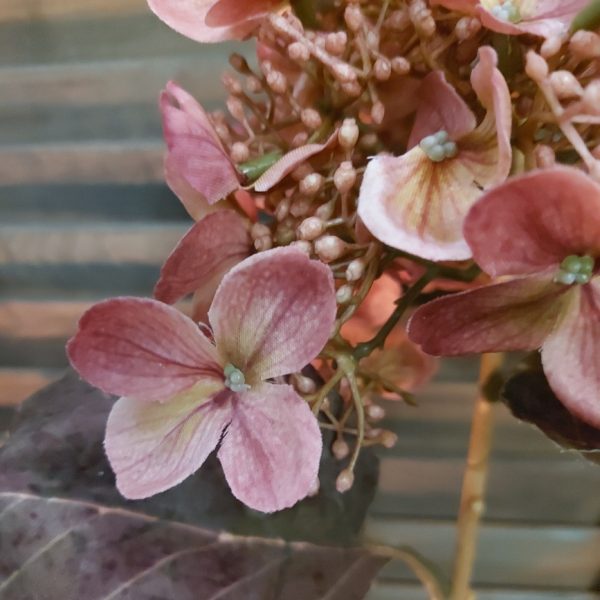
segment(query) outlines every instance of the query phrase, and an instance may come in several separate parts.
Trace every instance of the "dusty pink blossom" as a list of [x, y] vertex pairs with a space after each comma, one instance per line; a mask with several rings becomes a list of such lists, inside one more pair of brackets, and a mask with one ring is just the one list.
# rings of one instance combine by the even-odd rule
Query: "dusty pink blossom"
[[208, 215], [193, 225], [167, 259], [161, 270], [160, 278], [155, 287], [154, 296], [159, 301], [172, 304], [189, 294], [194, 293], [193, 320], [206, 322], [208, 311], [217, 288], [225, 274], [234, 266], [250, 255], [252, 250], [252, 240], [248, 231], [248, 222], [232, 210], [221, 210]]
[[285, 3], [279, 0], [148, 0], [148, 4], [153, 12], [170, 27], [179, 33], [200, 42], [217, 42], [234, 39], [243, 39], [255, 29], [263, 17]]
[[409, 337], [432, 355], [455, 355], [501, 351], [541, 349], [542, 362], [551, 387], [569, 410], [594, 426], [600, 426], [600, 361], [600, 280], [597, 267], [600, 254], [600, 185], [578, 170], [565, 167], [554, 167], [515, 178], [487, 192], [472, 208], [465, 222], [465, 235], [476, 261], [490, 276], [502, 278], [501, 282], [435, 300], [417, 310], [409, 324]]
[[481, 194], [481, 188], [487, 188], [502, 182], [509, 173], [512, 155], [510, 141], [512, 117], [509, 91], [503, 76], [496, 67], [497, 57], [493, 48], [485, 47], [479, 49], [479, 62], [472, 72], [471, 81], [481, 103], [487, 111], [484, 119], [478, 127], [473, 113], [440, 71], [431, 72], [422, 82], [418, 96], [420, 102], [409, 141], [409, 151], [400, 157], [377, 156], [367, 166], [359, 196], [358, 213], [364, 224], [374, 236], [388, 245], [431, 260], [462, 260], [470, 257], [470, 250], [462, 235], [464, 217], [474, 202]]
[[477, 16], [486, 28], [496, 32], [509, 35], [531, 34], [546, 38], [563, 37], [568, 31], [570, 25], [575, 16], [589, 4], [589, 0], [432, 0], [432, 5], [436, 4], [454, 10]]
[[145, 498], [174, 486], [196, 471], [219, 443], [218, 455], [233, 495], [254, 509], [269, 512], [289, 507], [308, 494], [317, 477], [322, 442], [318, 424], [307, 403], [288, 385], [267, 381], [300, 370], [314, 358], [328, 340], [335, 318], [336, 306], [332, 275], [326, 266], [293, 249], [279, 248], [256, 255], [233, 267], [220, 284], [208, 315], [214, 338], [214, 346], [194, 322], [171, 307], [154, 300], [130, 298], [111, 299], [93, 306], [81, 319], [78, 332], [68, 345], [70, 362], [86, 380], [109, 393], [122, 396], [114, 406], [108, 420], [105, 447], [121, 493], [128, 498]]

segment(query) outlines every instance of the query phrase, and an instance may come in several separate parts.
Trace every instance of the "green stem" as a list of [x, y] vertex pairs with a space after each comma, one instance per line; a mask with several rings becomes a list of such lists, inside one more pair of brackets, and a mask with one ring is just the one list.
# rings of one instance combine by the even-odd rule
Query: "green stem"
[[358, 344], [354, 350], [353, 356], [357, 360], [367, 357], [376, 349], [383, 346], [388, 336], [406, 311], [417, 298], [422, 291], [439, 273], [439, 267], [436, 265], [431, 265], [418, 281], [411, 287], [406, 292], [398, 301], [396, 308], [377, 334], [369, 341]]

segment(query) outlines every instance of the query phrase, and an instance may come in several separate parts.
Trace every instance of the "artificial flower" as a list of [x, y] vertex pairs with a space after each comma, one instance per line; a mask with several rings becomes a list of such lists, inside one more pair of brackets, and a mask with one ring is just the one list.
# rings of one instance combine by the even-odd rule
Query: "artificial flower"
[[569, 27], [575, 16], [589, 4], [589, 0], [432, 0], [432, 4], [441, 5], [448, 9], [475, 15], [479, 18], [485, 27], [498, 33], [510, 35], [531, 34], [546, 38], [563, 37], [568, 31]]
[[570, 411], [596, 427], [600, 426], [600, 361], [600, 279], [596, 262], [600, 255], [600, 185], [578, 170], [565, 167], [555, 167], [514, 178], [486, 193], [471, 210], [465, 222], [465, 236], [473, 252], [474, 259], [489, 276], [502, 278], [500, 282], [432, 301], [417, 310], [409, 324], [409, 336], [428, 354], [449, 356], [476, 353], [541, 349], [542, 363], [552, 389]]
[[330, 336], [336, 313], [335, 292], [331, 272], [325, 265], [292, 248], [279, 248], [252, 256], [233, 268], [221, 281], [208, 315], [214, 338], [214, 346], [193, 321], [168, 305], [149, 299], [119, 298], [98, 303], [82, 316], [76, 336], [69, 342], [68, 352], [72, 365], [89, 382], [107, 392], [120, 396], [108, 418], [105, 448], [122, 494], [128, 498], [145, 498], [174, 486], [196, 471], [218, 444], [218, 456], [233, 495], [252, 508], [269, 513], [291, 506], [309, 493], [317, 477], [322, 443], [318, 422], [306, 402], [288, 385], [268, 381], [298, 371], [316, 357]]
[[496, 67], [497, 59], [495, 51], [488, 46], [479, 49], [479, 61], [472, 73], [471, 82], [480, 101], [487, 111], [484, 119], [478, 127], [473, 113], [440, 71], [431, 72], [423, 81], [419, 93], [420, 104], [409, 140], [409, 151], [400, 157], [376, 156], [367, 166], [359, 196], [358, 213], [365, 225], [376, 238], [392, 247], [432, 260], [465, 260], [472, 254], [462, 235], [463, 220], [469, 209], [484, 189], [502, 182], [509, 173], [512, 155], [510, 141], [512, 116], [510, 94], [503, 76]]

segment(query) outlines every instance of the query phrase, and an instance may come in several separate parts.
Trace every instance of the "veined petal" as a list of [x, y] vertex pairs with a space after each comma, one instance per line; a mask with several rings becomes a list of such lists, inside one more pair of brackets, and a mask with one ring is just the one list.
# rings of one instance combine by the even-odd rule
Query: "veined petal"
[[451, 85], [447, 82], [443, 71], [433, 71], [423, 79], [418, 91], [419, 104], [413, 127], [408, 144], [409, 149], [415, 146], [424, 138], [441, 130], [447, 131], [451, 140], [456, 140], [474, 130], [476, 125], [476, 118], [466, 103]]
[[117, 298], [97, 303], [82, 316], [77, 334], [68, 342], [67, 351], [71, 363], [81, 376], [93, 385], [109, 393], [147, 401], [161, 401], [191, 387], [200, 381], [207, 379], [222, 381], [222, 369], [218, 363], [218, 356], [214, 347], [193, 322], [174, 308], [153, 300], [136, 298]]
[[481, 193], [470, 170], [461, 161], [459, 157], [434, 164], [420, 148], [416, 147], [401, 157], [380, 156], [371, 160], [367, 167], [359, 195], [358, 214], [371, 233], [381, 241], [391, 246], [431, 260], [462, 260], [470, 257], [471, 253], [462, 235], [463, 220], [472, 204]]
[[211, 214], [195, 224], [181, 240], [162, 267], [160, 278], [154, 290], [155, 299], [170, 304], [201, 288], [205, 291], [208, 304], [204, 310], [204, 317], [220, 281], [226, 272], [249, 255], [252, 247], [252, 243], [245, 220], [233, 211], [223, 210]]
[[333, 146], [337, 139], [337, 129], [325, 143], [319, 144], [320, 143], [307, 144], [290, 151], [281, 158], [256, 180], [252, 187], [257, 192], [265, 192], [269, 190], [283, 179], [287, 175], [308, 159]]
[[452, 356], [476, 353], [538, 349], [553, 329], [564, 305], [566, 286], [553, 283], [551, 273], [539, 276], [531, 276], [491, 285], [441, 298], [428, 303], [417, 310], [409, 322], [408, 329], [409, 337], [427, 353], [439, 356]]
[[161, 403], [149, 403], [124, 397], [117, 401], [108, 418], [105, 442], [106, 453], [117, 479], [117, 487], [123, 496], [130, 499], [139, 499], [148, 497], [175, 486], [197, 470], [219, 442], [221, 435], [231, 418], [231, 402], [217, 395], [224, 389], [222, 383], [213, 381], [201, 383]]
[[551, 267], [557, 268], [561, 261], [571, 254], [600, 256], [600, 186], [589, 177], [576, 169], [564, 167], [554, 167], [510, 179], [505, 183], [488, 191], [472, 208], [465, 221], [464, 234], [473, 252], [475, 261], [488, 273], [493, 276], [535, 273]]
[[575, 286], [569, 293], [569, 303], [557, 327], [544, 343], [542, 350], [542, 361], [546, 375], [551, 387], [568, 410], [594, 427], [600, 428], [600, 280], [597, 276], [589, 285]]
[[241, 3], [237, 0], [224, 2], [220, 0], [148, 0], [148, 4], [153, 12], [170, 27], [183, 35], [200, 42], [216, 42], [234, 39], [242, 39], [256, 27], [261, 17], [277, 3], [272, 0], [251, 0]]
[[258, 381], [298, 371], [316, 357], [327, 341], [332, 330], [336, 312], [335, 294], [331, 270], [322, 263], [308, 258], [304, 253], [293, 248], [278, 248], [254, 255], [236, 266], [222, 279], [209, 312], [209, 318], [218, 350], [225, 362], [232, 364], [244, 373], [247, 382], [253, 384]]
[[308, 405], [290, 386], [264, 383], [258, 387], [240, 395], [234, 404], [232, 420], [218, 453], [228, 483], [234, 495], [247, 506], [263, 512], [271, 512], [290, 507], [307, 495], [317, 478], [322, 446], [322, 439], [318, 424]]

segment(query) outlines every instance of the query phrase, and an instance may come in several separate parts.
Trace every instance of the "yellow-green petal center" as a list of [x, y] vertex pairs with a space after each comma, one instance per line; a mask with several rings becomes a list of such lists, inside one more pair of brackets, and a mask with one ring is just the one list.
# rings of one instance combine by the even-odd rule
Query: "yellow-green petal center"
[[554, 282], [566, 285], [581, 284], [587, 284], [591, 279], [595, 263], [594, 258], [588, 255], [579, 256], [577, 255], [568, 255], [561, 263], [558, 271], [554, 278]]
[[228, 363], [224, 368], [224, 372], [225, 378], [224, 385], [234, 392], [242, 392], [250, 389], [250, 385], [246, 384], [245, 376], [242, 371], [230, 363]]

